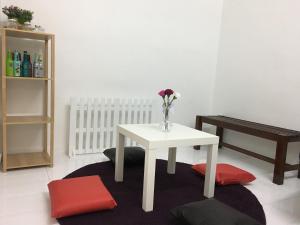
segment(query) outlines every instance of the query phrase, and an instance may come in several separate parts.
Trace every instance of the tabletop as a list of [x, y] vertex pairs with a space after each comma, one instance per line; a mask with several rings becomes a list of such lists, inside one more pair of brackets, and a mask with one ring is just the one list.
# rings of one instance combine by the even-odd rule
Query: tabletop
[[201, 131], [182, 125], [173, 122], [172, 127], [170, 132], [166, 132], [162, 131], [159, 124], [131, 124], [117, 125], [118, 132], [132, 139], [145, 146], [150, 148], [161, 147], [171, 147], [195, 145], [195, 144], [202, 145], [218, 144], [218, 140], [219, 140], [218, 136], [214, 135]]

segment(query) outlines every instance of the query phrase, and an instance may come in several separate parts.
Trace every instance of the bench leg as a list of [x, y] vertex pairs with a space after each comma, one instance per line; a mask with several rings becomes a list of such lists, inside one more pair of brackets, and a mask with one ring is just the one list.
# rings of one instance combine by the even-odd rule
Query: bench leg
[[299, 160], [298, 173], [298, 177], [300, 180], [300, 153], [299, 155]]
[[273, 178], [273, 183], [280, 185], [282, 185], [283, 184], [285, 167], [286, 158], [287, 152], [287, 148], [288, 142], [285, 140], [278, 140], [277, 143], [275, 161], [274, 173]]
[[[202, 121], [202, 117], [200, 116], [196, 116], [196, 120], [195, 129], [202, 131], [203, 122]], [[200, 145], [196, 146], [194, 146], [195, 151], [196, 150], [200, 150]]]
[[222, 147], [223, 137], [223, 128], [221, 127], [217, 127], [216, 131], [216, 135], [219, 136], [219, 146], [217, 147], [221, 148]]

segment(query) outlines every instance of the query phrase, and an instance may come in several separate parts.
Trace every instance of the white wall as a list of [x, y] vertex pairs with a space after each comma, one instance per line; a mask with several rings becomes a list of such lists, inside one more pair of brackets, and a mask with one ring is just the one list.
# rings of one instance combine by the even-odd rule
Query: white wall
[[[300, 130], [300, 106], [299, 102], [300, 90], [300, 23], [300, 1], [296, 0], [224, 0], [224, 4], [218, 63], [214, 99], [214, 112], [216, 113], [283, 127]], [[264, 152], [265, 155], [274, 156], [275, 150], [275, 144], [261, 139], [236, 134], [232, 132], [227, 132], [224, 138], [241, 146], [245, 146], [258, 152]], [[293, 143], [289, 149], [288, 161], [297, 163], [300, 145]]]
[[[162, 88], [170, 87], [182, 93], [182, 99], [177, 103], [174, 121], [193, 126], [196, 114], [208, 114], [211, 110], [211, 99], [217, 59], [217, 49], [222, 7], [222, 0], [153, 0], [149, 1], [135, 0], [112, 0], [108, 1], [100, 0], [81, 1], [63, 0], [42, 1], [38, 0], [2, 0], [2, 6], [13, 4], [35, 11], [33, 24], [41, 24], [49, 32], [56, 33], [56, 66], [56, 113], [55, 146], [56, 151], [66, 151], [67, 141], [66, 133], [68, 121], [68, 110], [67, 105], [71, 96], [141, 96], [157, 98], [156, 93]], [[15, 146], [16, 150], [24, 146]]]
[[[184, 97], [178, 102], [173, 120], [193, 126], [195, 114], [210, 114], [213, 108], [214, 113], [223, 114], [244, 119], [300, 130], [300, 107], [297, 100], [300, 91], [299, 64], [300, 49], [299, 0], [224, 0], [221, 34], [220, 29], [222, 10], [222, 0], [154, 0], [150, 1], [132, 0], [125, 1], [119, 0], [104, 1], [91, 0], [87, 2], [66, 0], [62, 1], [16, 0], [1, 0], [2, 6], [13, 4], [35, 11], [33, 24], [42, 24], [48, 31], [56, 34], [57, 50], [56, 110], [55, 151], [65, 151], [67, 147], [68, 103], [71, 96], [141, 96], [157, 98], [156, 92], [163, 87], [171, 87], [181, 92]], [[36, 93], [33, 84], [15, 84], [19, 91], [10, 91], [10, 95], [18, 99], [28, 95], [27, 101], [20, 100], [10, 105], [10, 112], [33, 112], [41, 107], [32, 103], [42, 96], [40, 87]], [[232, 132], [226, 132], [225, 139], [242, 146], [273, 156], [275, 147], [274, 143]], [[31, 145], [34, 150], [40, 143], [34, 139], [23, 136], [25, 131], [12, 127], [9, 143], [13, 151], [19, 151], [26, 145]], [[292, 144], [290, 148], [289, 161], [297, 161], [297, 154], [300, 148], [299, 144]], [[27, 134], [40, 135], [31, 128]], [[218, 43], [220, 46], [218, 55]], [[217, 57], [218, 64], [216, 73]]]

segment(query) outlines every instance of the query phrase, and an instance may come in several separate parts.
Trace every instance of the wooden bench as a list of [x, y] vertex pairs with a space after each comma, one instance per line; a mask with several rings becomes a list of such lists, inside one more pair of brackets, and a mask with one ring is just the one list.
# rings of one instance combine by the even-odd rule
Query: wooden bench
[[[223, 116], [196, 116], [196, 124], [195, 129], [202, 130], [203, 123], [214, 125], [217, 127], [216, 132], [220, 139], [219, 143], [219, 147], [226, 147], [231, 149], [251, 156], [264, 161], [274, 164], [273, 184], [274, 183], [279, 185], [283, 184], [284, 176], [284, 171], [298, 170], [298, 178], [300, 178], [300, 164], [291, 165], [286, 163], [287, 148], [289, 142], [300, 142], [300, 132], [283, 128], [242, 120]], [[238, 147], [227, 143], [223, 142], [223, 129], [228, 129], [262, 138], [274, 141], [277, 143], [275, 159]], [[195, 149], [200, 149], [200, 146], [194, 146]], [[300, 155], [299, 158], [300, 161]]]

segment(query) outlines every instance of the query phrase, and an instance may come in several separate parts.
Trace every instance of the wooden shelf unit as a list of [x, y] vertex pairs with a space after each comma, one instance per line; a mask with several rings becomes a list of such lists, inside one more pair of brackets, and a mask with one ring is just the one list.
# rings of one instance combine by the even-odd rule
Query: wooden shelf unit
[[[1, 35], [1, 67], [2, 71], [1, 88], [1, 95], [2, 100], [1, 104], [2, 148], [0, 152], [2, 151], [2, 169], [4, 172], [10, 169], [15, 169], [39, 166], [53, 166], [54, 138], [54, 108], [55, 86], [55, 35], [47, 33], [35, 32], [3, 28], [0, 29]], [[44, 42], [44, 77], [40, 78], [30, 77], [14, 77], [6, 76], [6, 65], [7, 43], [7, 38], [11, 37], [21, 39], [29, 39]], [[38, 116], [35, 115], [31, 116], [26, 115], [22, 116], [14, 116], [7, 113], [7, 89], [7, 82], [14, 82], [11, 80], [16, 80], [30, 82], [34, 82], [39, 81], [43, 83], [44, 92], [43, 103], [43, 114]], [[43, 149], [39, 152], [31, 152], [26, 150], [29, 146], [24, 146], [24, 152], [15, 154], [10, 153], [7, 141], [9, 135], [7, 131], [8, 127], [12, 125], [17, 126], [36, 125], [39, 124], [43, 126]]]

